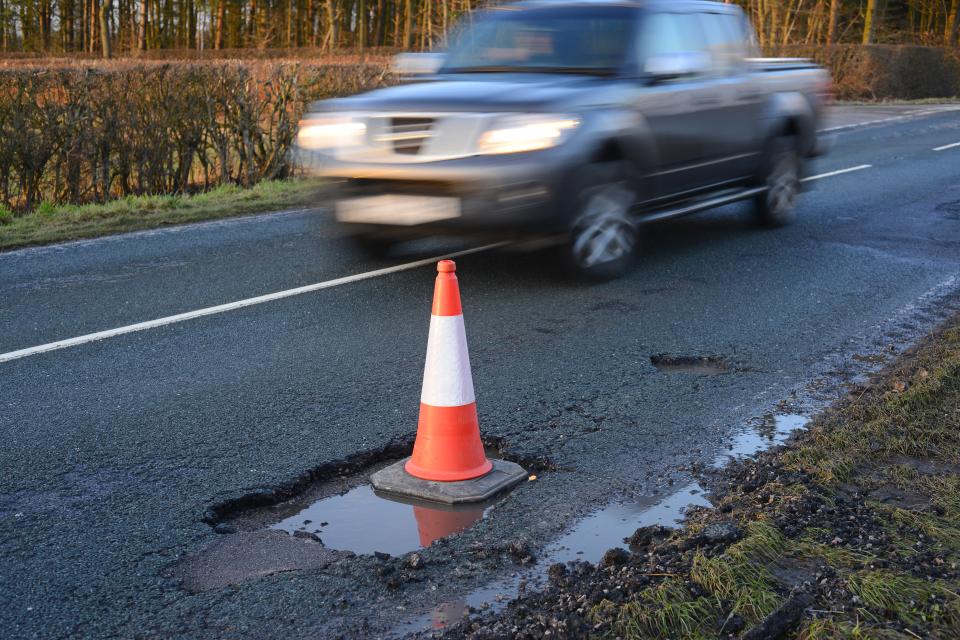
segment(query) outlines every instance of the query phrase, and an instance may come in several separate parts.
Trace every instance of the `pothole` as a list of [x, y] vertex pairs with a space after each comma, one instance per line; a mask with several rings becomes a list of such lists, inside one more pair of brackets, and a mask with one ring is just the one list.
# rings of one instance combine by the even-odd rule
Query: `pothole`
[[717, 356], [704, 356], [676, 355], [663, 353], [652, 355], [649, 362], [660, 371], [666, 373], [689, 373], [701, 375], [718, 375], [731, 372], [733, 369], [724, 358]]
[[337, 495], [322, 498], [270, 525], [269, 529], [283, 531], [298, 537], [313, 539], [329, 548], [363, 554], [384, 553], [398, 555], [430, 546], [435, 541], [462, 531], [478, 523], [503, 496], [487, 503], [458, 506], [448, 506], [378, 494], [370, 485], [364, 484]]
[[[330, 468], [322, 474], [312, 472], [310, 480], [299, 479], [290, 486], [262, 490], [211, 509], [206, 520], [218, 534], [268, 532], [274, 535], [289, 535], [326, 549], [361, 554], [383, 553], [398, 555], [429, 546], [438, 540], [458, 533], [478, 523], [493, 507], [511, 493], [507, 490], [484, 502], [450, 505], [379, 493], [371, 485], [369, 479], [372, 474], [396, 462], [401, 456], [364, 456], [369, 464]], [[484, 449], [488, 458], [511, 459], [534, 473], [552, 469], [553, 465], [545, 456], [527, 455], [505, 455], [506, 444], [500, 439], [486, 439]], [[402, 447], [404, 454], [410, 449]]]
[[[378, 449], [359, 452], [344, 459], [323, 464], [279, 485], [257, 488], [209, 507], [202, 519], [219, 535], [206, 546], [181, 558], [167, 569], [166, 575], [180, 580], [183, 587], [192, 593], [213, 590], [282, 572], [325, 568], [360, 554], [399, 555], [422, 548], [477, 524], [498, 503], [511, 494], [508, 490], [486, 502], [455, 506], [378, 495], [369, 483], [370, 475], [410, 454], [413, 438], [394, 441]], [[552, 460], [535, 451], [507, 452], [508, 445], [501, 437], [484, 438], [486, 456], [517, 463], [533, 474], [555, 470]]]
[[766, 415], [746, 429], [735, 435], [732, 442], [728, 445], [727, 450], [719, 455], [713, 464], [717, 467], [721, 467], [731, 460], [752, 455], [769, 448], [784, 443], [794, 431], [805, 427], [809, 421], [809, 417], [799, 414], [771, 414]]

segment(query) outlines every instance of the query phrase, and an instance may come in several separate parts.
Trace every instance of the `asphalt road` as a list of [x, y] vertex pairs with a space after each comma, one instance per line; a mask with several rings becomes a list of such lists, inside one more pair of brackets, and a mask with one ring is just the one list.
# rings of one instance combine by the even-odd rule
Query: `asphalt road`
[[[960, 112], [838, 110], [829, 126], [839, 128], [836, 149], [813, 166], [813, 190], [803, 196], [796, 225], [772, 232], [753, 228], [745, 204], [651, 227], [642, 258], [626, 278], [599, 286], [571, 283], [543, 255], [487, 251], [457, 258], [482, 429], [503, 439], [510, 455], [547, 457], [557, 469], [521, 487], [475, 528], [425, 551], [420, 579], [390, 590], [370, 557], [342, 558], [324, 567], [278, 573], [197, 594], [185, 590], [170, 568], [220, 538], [202, 519], [205, 510], [228, 499], [278, 485], [358, 451], [375, 451], [415, 429], [433, 276], [429, 266], [341, 282], [306, 293], [45, 352], [35, 346], [415, 261], [467, 247], [422, 243], [378, 263], [359, 259], [329, 225], [326, 210], [281, 213], [0, 254], [0, 362], [0, 635], [8, 637], [376, 637], [414, 613], [483, 583], [510, 566], [508, 556], [472, 564], [463, 550], [525, 540], [534, 549], [557, 536], [579, 516], [623, 494], [642, 496], [680, 486], [691, 463], [711, 461], [744, 426], [777, 407], [813, 411], [883, 357], [895, 353], [960, 305], [960, 146], [936, 149], [960, 142]], [[658, 372], [649, 356], [664, 353], [724, 356], [734, 370], [714, 376]]]

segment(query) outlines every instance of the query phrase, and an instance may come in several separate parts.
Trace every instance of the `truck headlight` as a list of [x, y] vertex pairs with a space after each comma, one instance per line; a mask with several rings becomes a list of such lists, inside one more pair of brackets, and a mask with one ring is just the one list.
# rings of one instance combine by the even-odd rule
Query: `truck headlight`
[[580, 124], [580, 120], [573, 116], [550, 114], [507, 115], [496, 120], [492, 127], [483, 132], [478, 141], [478, 151], [483, 154], [496, 154], [526, 152], [549, 148], [564, 142]]
[[296, 144], [301, 148], [309, 150], [331, 150], [362, 145], [367, 129], [365, 122], [352, 116], [346, 115], [333, 115], [313, 114], [306, 117], [300, 121]]

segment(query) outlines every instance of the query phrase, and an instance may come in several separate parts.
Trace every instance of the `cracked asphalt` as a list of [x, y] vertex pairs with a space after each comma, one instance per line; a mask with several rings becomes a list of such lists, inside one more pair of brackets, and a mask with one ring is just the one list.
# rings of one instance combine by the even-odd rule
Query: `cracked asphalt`
[[[0, 363], [0, 630], [12, 638], [121, 637], [381, 637], [402, 622], [513, 569], [512, 542], [535, 552], [582, 516], [618, 497], [669, 493], [695, 463], [709, 463], [756, 417], [783, 407], [813, 411], [878, 364], [960, 306], [960, 149], [932, 150], [960, 140], [960, 111], [944, 111], [839, 130], [834, 152], [814, 163], [812, 175], [872, 165], [811, 182], [793, 226], [774, 231], [753, 228], [745, 204], [651, 226], [639, 264], [622, 280], [594, 286], [569, 282], [543, 254], [491, 250], [457, 259], [483, 433], [502, 439], [507, 457], [546, 457], [554, 467], [522, 486], [472, 529], [423, 550], [424, 568], [391, 582], [380, 558], [344, 555], [194, 594], [176, 578], [176, 564], [224, 538], [202, 520], [207, 510], [228, 500], [277, 486], [357, 452], [374, 452], [415, 430], [434, 271], [423, 267]], [[458, 247], [422, 242], [379, 262], [360, 259], [335, 232], [323, 206], [316, 210], [273, 214], [0, 254], [0, 354], [94, 332], [438, 255]], [[724, 357], [734, 370], [715, 376], [657, 372], [649, 357], [659, 353]], [[859, 107], [837, 110], [839, 125], [889, 118]]]

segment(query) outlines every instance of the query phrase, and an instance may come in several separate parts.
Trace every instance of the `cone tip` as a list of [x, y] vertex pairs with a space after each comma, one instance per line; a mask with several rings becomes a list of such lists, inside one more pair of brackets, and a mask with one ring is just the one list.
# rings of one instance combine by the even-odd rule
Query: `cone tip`
[[438, 272], [443, 273], [450, 273], [456, 271], [456, 263], [452, 260], [442, 260], [438, 262], [437, 268]]

